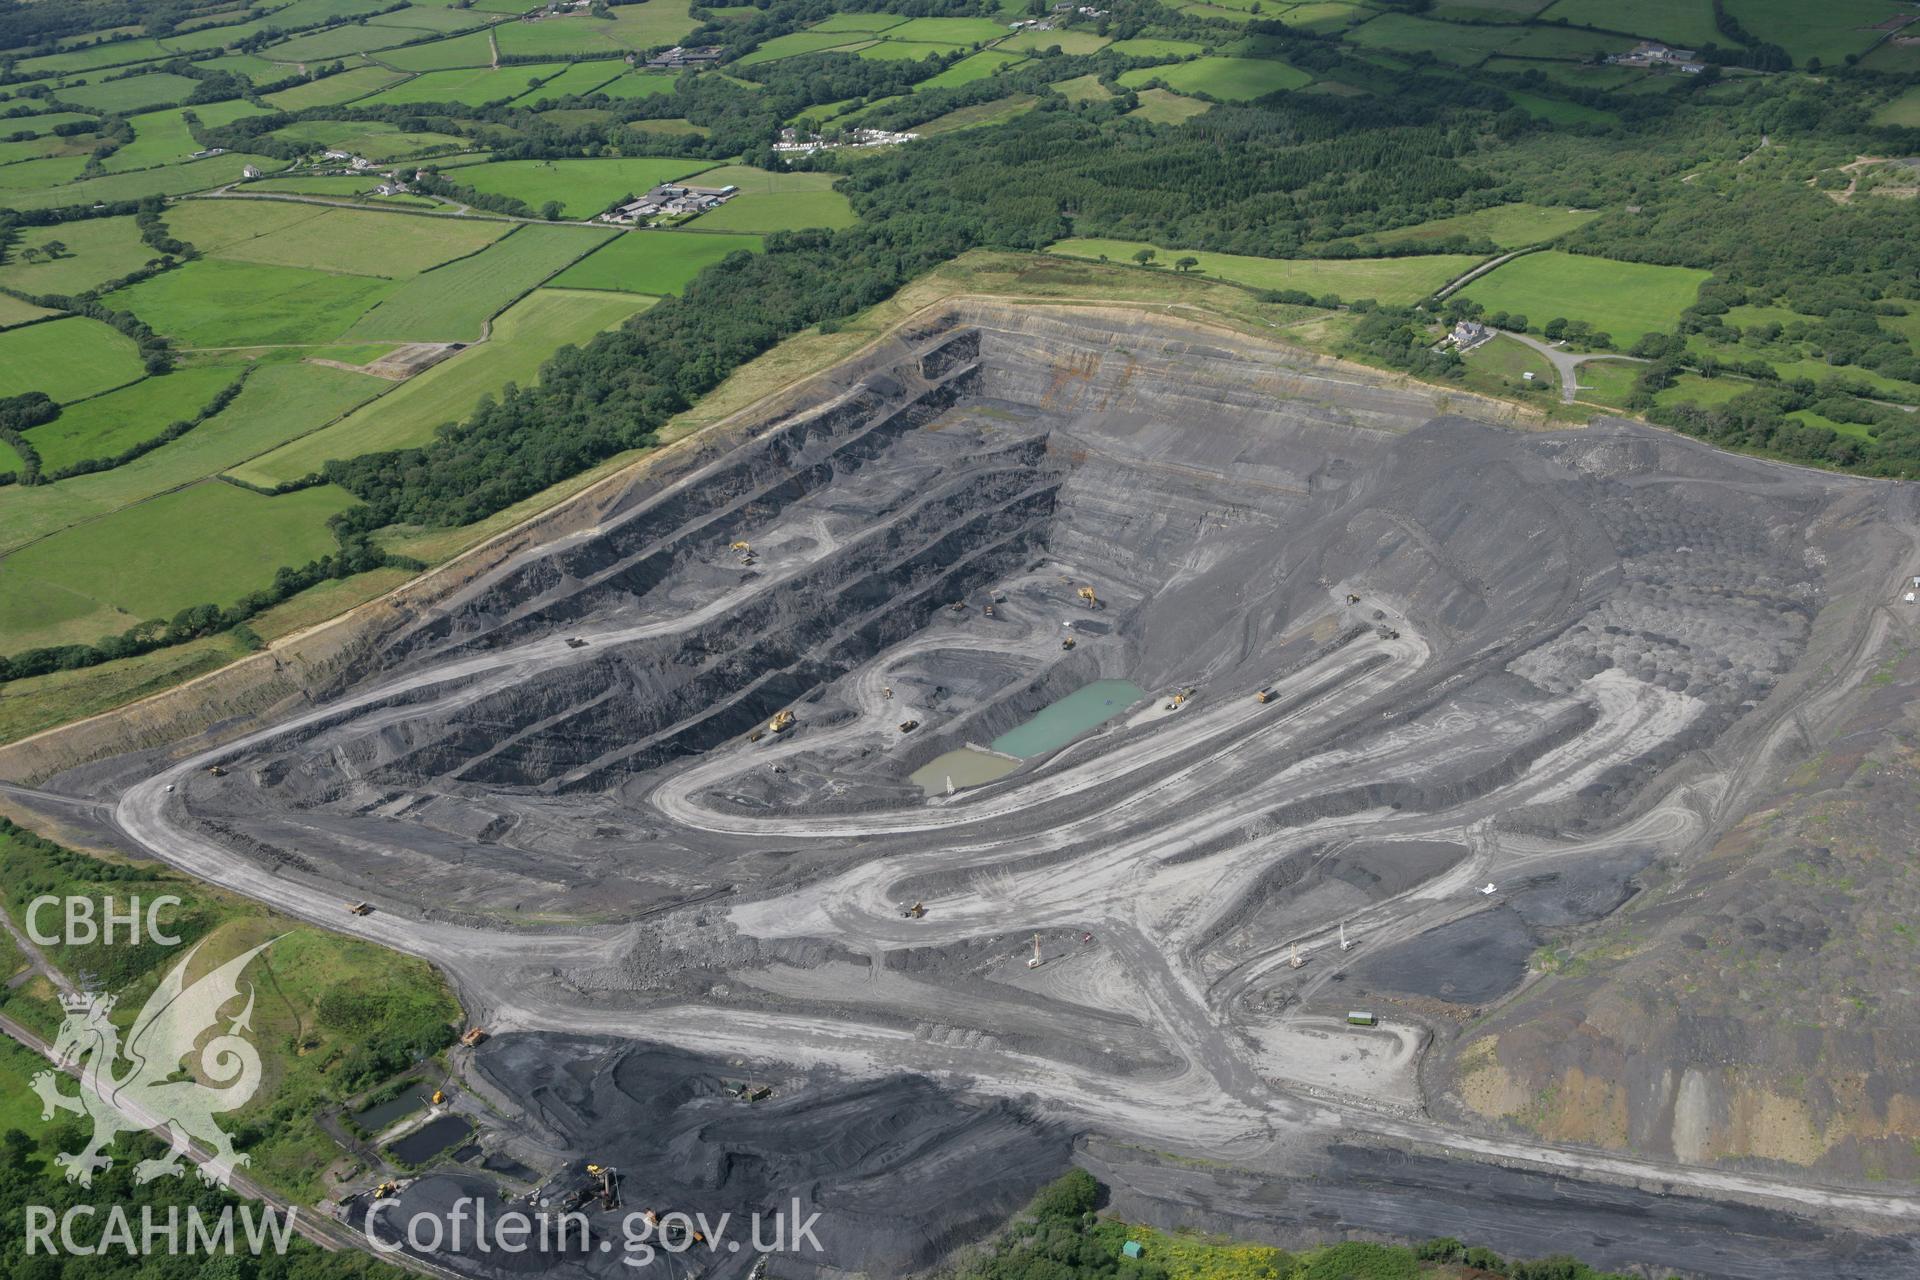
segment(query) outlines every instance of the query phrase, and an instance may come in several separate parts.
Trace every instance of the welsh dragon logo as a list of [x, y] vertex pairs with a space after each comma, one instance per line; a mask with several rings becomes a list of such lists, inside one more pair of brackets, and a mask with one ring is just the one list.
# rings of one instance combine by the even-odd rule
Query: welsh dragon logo
[[[134, 1170], [137, 1183], [184, 1172], [182, 1158], [196, 1141], [213, 1156], [199, 1168], [203, 1181], [226, 1186], [235, 1167], [249, 1162], [212, 1119], [216, 1113], [235, 1110], [251, 1098], [262, 1080], [259, 1054], [241, 1032], [249, 1031], [254, 999], [251, 983], [245, 988], [246, 1005], [223, 1032], [199, 1043], [221, 1020], [221, 1010], [241, 996], [240, 974], [272, 940], [241, 954], [188, 985], [184, 977], [200, 943], [174, 966], [143, 1006], [123, 1042], [110, 1017], [115, 1002], [113, 996], [85, 995], [62, 997], [66, 1015], [55, 1044], [55, 1061], [64, 1070], [79, 1065], [79, 1093], [61, 1093], [62, 1072], [40, 1071], [31, 1083], [43, 1102], [42, 1119], [52, 1119], [58, 1109], [92, 1117], [92, 1140], [80, 1151], [57, 1156], [69, 1181], [89, 1188], [95, 1171], [111, 1168], [112, 1158], [104, 1153], [123, 1132], [165, 1128], [172, 1144], [165, 1156], [140, 1162]], [[188, 1057], [194, 1057], [207, 1083], [176, 1077]]]

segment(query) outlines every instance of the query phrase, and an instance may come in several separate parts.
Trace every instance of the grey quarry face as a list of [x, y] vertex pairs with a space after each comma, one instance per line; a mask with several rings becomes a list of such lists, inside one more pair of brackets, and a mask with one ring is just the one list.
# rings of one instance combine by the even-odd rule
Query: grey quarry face
[[[702, 1187], [744, 1207], [804, 1183], [847, 1211], [834, 1266], [889, 1275], [925, 1263], [1016, 1205], [1090, 1133], [1145, 1215], [1205, 1180], [1142, 1154], [1157, 1151], [1331, 1188], [1378, 1176], [1348, 1142], [1456, 1145], [1425, 1107], [1419, 1063], [1435, 1035], [1515, 989], [1544, 936], [1613, 913], [1649, 868], [1688, 859], [1763, 796], [1801, 717], [1852, 689], [1873, 612], [1914, 546], [1904, 490], [1741, 459], [1628, 423], [1529, 435], [1444, 411], [1432, 394], [1216, 334], [1106, 312], [974, 306], [900, 333], [783, 412], [645, 473], [590, 526], [533, 546], [366, 642], [311, 703], [155, 764], [94, 766], [87, 778], [127, 780], [121, 824], [168, 859], [304, 914], [344, 896], [379, 903], [354, 930], [436, 960], [497, 1039], [477, 1059], [522, 1129], [491, 1140], [578, 1153], [612, 1140], [684, 1197]], [[1792, 1248], [1721, 1250], [1696, 1215], [1633, 1238], [1604, 1234], [1594, 1203], [1573, 1197], [1505, 1246], [1549, 1253], [1554, 1230], [1591, 1226], [1590, 1262], [1685, 1263], [1707, 1274], [1787, 1275], [1831, 1245], [1821, 1227]], [[1098, 679], [1130, 680], [1149, 696], [990, 783], [927, 795], [911, 775], [948, 751], [987, 744], [1059, 698]], [[1354, 1195], [1327, 1213], [1237, 1188], [1219, 1223], [1298, 1239], [1441, 1213], [1435, 1160], [1407, 1170], [1398, 1205]], [[785, 1149], [782, 1124], [744, 1121], [702, 1085], [635, 1119], [636, 1098], [742, 1068], [776, 1081], [788, 1127], [866, 1105], [899, 1117], [820, 1154]], [[1459, 1153], [1544, 1165], [1447, 1189], [1446, 1197], [1521, 1195], [1511, 1180], [1603, 1172], [1589, 1161], [1483, 1135]], [[910, 1195], [919, 1210], [852, 1190], [896, 1158], [907, 1188], [942, 1160], [951, 1194]], [[1861, 1275], [1893, 1275], [1907, 1257], [1880, 1237], [1853, 1244]], [[751, 1172], [699, 1172], [714, 1151], [656, 1141], [659, 1132], [699, 1132]], [[1360, 1008], [1379, 1011], [1380, 1030], [1345, 1025]], [[879, 1225], [919, 1211], [915, 1231]]]

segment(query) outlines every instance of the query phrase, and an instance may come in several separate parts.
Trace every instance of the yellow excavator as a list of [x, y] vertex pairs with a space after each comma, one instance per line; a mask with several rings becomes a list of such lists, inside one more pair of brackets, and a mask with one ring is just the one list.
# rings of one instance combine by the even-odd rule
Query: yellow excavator
[[1094, 589], [1090, 584], [1078, 588], [1078, 597], [1087, 603], [1089, 608], [1099, 608], [1099, 603]]
[[795, 723], [796, 718], [791, 709], [779, 711], [768, 723], [769, 730], [774, 733], [781, 733], [787, 730]]
[[1176, 710], [1184, 704], [1194, 693], [1194, 688], [1185, 688], [1173, 696], [1165, 705], [1166, 710]]
[[751, 551], [751, 542], [744, 540], [736, 540], [730, 543], [730, 550], [737, 552], [746, 552]]
[[431, 1096], [431, 1104], [436, 1106], [443, 1105], [447, 1099], [445, 1091], [437, 1088]]

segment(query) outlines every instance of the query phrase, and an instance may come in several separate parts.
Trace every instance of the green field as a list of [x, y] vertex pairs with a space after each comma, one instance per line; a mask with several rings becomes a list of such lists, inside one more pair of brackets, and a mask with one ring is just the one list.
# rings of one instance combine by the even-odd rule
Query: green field
[[277, 140], [307, 144], [317, 149], [338, 149], [379, 162], [419, 156], [436, 149], [462, 149], [470, 145], [466, 140], [447, 134], [431, 132], [406, 132], [389, 122], [306, 120], [275, 131], [271, 136]]
[[640, 72], [628, 73], [595, 90], [596, 94], [619, 100], [649, 97], [673, 91], [674, 77], [665, 74]]
[[1707, 407], [1715, 406], [1753, 389], [1754, 384], [1744, 379], [1731, 377], [1705, 378], [1691, 373], [1680, 375], [1674, 385], [1655, 394], [1655, 401], [1663, 407], [1684, 403]]
[[173, 422], [194, 417], [240, 374], [237, 368], [212, 365], [179, 369], [162, 376], [147, 378], [133, 385], [65, 407], [56, 421], [31, 429], [26, 436], [41, 456], [44, 470], [51, 473], [81, 460], [110, 457], [158, 434]]
[[676, 294], [702, 269], [736, 251], [759, 252], [763, 241], [758, 235], [713, 234], [686, 230], [678, 231], [629, 231], [553, 278], [556, 287], [593, 290], [613, 290], [652, 295]]
[[808, 29], [820, 32], [876, 32], [897, 26], [907, 20], [906, 15], [885, 13], [842, 12], [833, 14]]
[[[424, 72], [460, 68], [489, 68], [494, 62], [492, 41], [488, 32], [482, 31], [433, 42], [390, 51], [378, 59], [382, 64], [408, 71]], [[507, 52], [503, 39], [502, 52]]]
[[268, 585], [279, 567], [301, 564], [331, 551], [336, 544], [324, 521], [354, 501], [346, 492], [328, 485], [270, 499], [218, 481], [206, 481], [77, 525], [5, 556], [0, 565], [10, 589], [0, 595], [0, 647], [10, 651], [42, 644], [87, 641], [204, 601], [228, 605], [249, 591]]
[[1100, 81], [1097, 74], [1089, 74], [1054, 83], [1051, 87], [1070, 102], [1105, 101], [1111, 98], [1112, 94]]
[[306, 63], [327, 62], [404, 44], [425, 34], [421, 31], [368, 24], [346, 24], [296, 36], [265, 48], [263, 52], [266, 57], [283, 63]]
[[58, 312], [23, 301], [10, 295], [0, 294], [0, 330], [59, 314]]
[[1503, 90], [1511, 101], [1537, 119], [1557, 124], [1578, 123], [1607, 124], [1618, 120], [1613, 113], [1563, 99], [1549, 97], [1510, 88]]
[[1645, 366], [1640, 363], [1620, 360], [1595, 360], [1582, 363], [1577, 370], [1577, 399], [1618, 408], [1624, 406]]
[[1867, 51], [1883, 34], [1870, 28], [1875, 24], [1912, 9], [1889, 0], [1829, 0], [1817, 5], [1798, 4], [1790, 0], [1736, 0], [1728, 6], [1754, 38], [1783, 46], [1801, 66], [1814, 56], [1829, 66], [1840, 62], [1848, 55]]
[[790, 172], [775, 173], [745, 165], [730, 165], [704, 172], [695, 180], [701, 185], [737, 185], [742, 193], [715, 210], [700, 216], [692, 225], [703, 231], [732, 231], [762, 233], [808, 227], [838, 228], [851, 225], [856, 219], [847, 197], [830, 189], [840, 176], [832, 173]]
[[1598, 211], [1555, 209], [1521, 203], [1514, 203], [1351, 238], [1351, 243], [1391, 245], [1437, 241], [1458, 235], [1486, 239], [1504, 250], [1552, 240], [1597, 218]]
[[1035, 95], [1021, 93], [956, 109], [917, 126], [916, 132], [928, 137], [1007, 122], [1033, 109], [1040, 101]]
[[404, 77], [404, 73], [379, 66], [352, 67], [340, 74], [279, 91], [267, 96], [264, 100], [278, 109], [288, 111], [302, 110], [318, 106], [341, 104], [372, 94], [395, 83]]
[[1176, 125], [1208, 111], [1213, 104], [1177, 95], [1169, 90], [1156, 88], [1143, 90], [1138, 93], [1139, 106], [1130, 115], [1155, 123]]
[[101, 321], [72, 316], [0, 332], [0, 399], [37, 390], [64, 404], [138, 380], [144, 373], [134, 342]]
[[1129, 87], [1140, 87], [1157, 80], [1178, 93], [1204, 94], [1223, 101], [1249, 101], [1277, 91], [1299, 89], [1312, 82], [1312, 76], [1282, 62], [1266, 60], [1208, 56], [1164, 67], [1138, 68], [1121, 74], [1118, 82]]
[[184, 161], [200, 149], [185, 118], [188, 110], [197, 116], [204, 127], [219, 127], [247, 115], [260, 114], [260, 109], [245, 100], [202, 105], [189, 109], [173, 108], [131, 117], [128, 122], [135, 131], [135, 139], [106, 159], [103, 167], [110, 172], [119, 172]]
[[[1200, 260], [1194, 273], [1263, 289], [1301, 290], [1317, 296], [1333, 292], [1345, 300], [1370, 297], [1382, 302], [1407, 303], [1419, 300], [1480, 261], [1471, 255], [1426, 255], [1385, 259], [1287, 260], [1176, 249], [1158, 248], [1155, 269], [1171, 273], [1177, 259], [1190, 256]], [[1105, 258], [1119, 264], [1130, 264], [1136, 251], [1151, 247], [1138, 242], [1076, 237], [1055, 243], [1046, 252], [1081, 258]]]
[[1387, 13], [1367, 21], [1346, 34], [1346, 39], [1364, 48], [1379, 48], [1429, 52], [1439, 61], [1460, 66], [1474, 66], [1494, 52], [1504, 49], [1520, 37], [1522, 29], [1510, 26], [1469, 25], [1434, 21], [1401, 13]]
[[944, 57], [957, 51], [958, 46], [920, 42], [884, 40], [857, 50], [859, 57], [875, 60], [922, 60], [932, 57]]
[[1088, 55], [1099, 51], [1111, 42], [1111, 37], [1084, 30], [1051, 30], [1047, 31], [1025, 31], [1017, 33], [996, 45], [998, 49], [1016, 51], [1043, 52], [1056, 46], [1068, 55]]
[[467, 166], [448, 176], [453, 180], [487, 192], [517, 198], [536, 211], [551, 199], [561, 201], [565, 218], [588, 219], [604, 211], [625, 196], [642, 194], [659, 183], [685, 178], [712, 167], [712, 162], [694, 159], [638, 157], [615, 159], [514, 160]]
[[1535, 350], [1503, 334], [1476, 348], [1465, 357], [1469, 385], [1498, 394], [1508, 393], [1529, 386], [1523, 374], [1532, 373], [1536, 384], [1543, 389], [1558, 389], [1557, 375], [1550, 362]]
[[535, 89], [531, 89], [513, 101], [517, 104], [532, 104], [544, 100], [558, 100], [572, 96], [586, 96], [597, 92], [604, 86], [628, 72], [624, 63], [616, 60], [600, 60], [578, 63]]
[[[75, 294], [136, 271], [156, 256], [142, 240], [131, 216], [82, 220], [50, 226], [21, 228], [4, 265], [0, 265], [0, 285], [32, 294]], [[28, 262], [21, 252], [28, 247], [42, 249], [53, 241], [65, 246], [60, 257]]]
[[90, 114], [62, 111], [55, 111], [36, 115], [8, 117], [3, 120], [4, 129], [0, 131], [8, 135], [19, 132], [42, 136], [50, 134], [56, 127], [96, 118]]
[[7, 194], [4, 202], [20, 209], [54, 208], [141, 199], [149, 195], [170, 195], [202, 190], [238, 180], [247, 164], [259, 164], [264, 170], [278, 167], [277, 162], [261, 157], [238, 154], [228, 154], [189, 163], [92, 178], [39, 190]]
[[1109, 48], [1111, 52], [1142, 58], [1174, 58], [1198, 55], [1205, 52], [1205, 46], [1187, 41], [1159, 38], [1136, 38], [1116, 41]]
[[865, 47], [873, 38], [870, 34], [849, 30], [807, 30], [783, 35], [767, 40], [731, 65], [745, 67], [831, 49], [851, 50]]
[[[266, 488], [314, 474], [327, 460], [426, 443], [440, 425], [465, 419], [483, 394], [497, 394], [509, 381], [524, 386], [535, 382], [541, 366], [560, 345], [583, 343], [651, 305], [651, 299], [617, 293], [540, 288], [498, 316], [488, 341], [466, 349], [326, 428], [230, 471], [237, 478]], [[662, 235], [678, 233], [630, 233], [634, 235]]]
[[346, 336], [354, 340], [439, 341], [475, 341], [480, 337], [486, 321], [518, 298], [586, 254], [616, 232], [605, 229], [524, 225], [481, 253], [457, 260], [406, 282], [352, 327]]
[[964, 17], [918, 17], [888, 29], [884, 34], [887, 40], [954, 45], [966, 45], [995, 40], [1007, 34], [1008, 27], [992, 19]]
[[[512, 225], [504, 222], [324, 208], [293, 203], [201, 200], [185, 203], [174, 213], [174, 232], [219, 259], [397, 279], [411, 277], [455, 258], [479, 251], [505, 234]], [[257, 218], [261, 202], [276, 210], [293, 210], [297, 216], [277, 219], [247, 236], [248, 223]]]
[[1023, 62], [1023, 57], [993, 49], [972, 54], [931, 77], [915, 85], [916, 91], [921, 89], [954, 87], [988, 77], [1009, 66]]
[[1877, 110], [1873, 117], [1873, 123], [1909, 128], [1920, 128], [1920, 85], [1909, 88]]
[[1555, 317], [1588, 321], [1595, 330], [1610, 334], [1616, 346], [1625, 349], [1647, 333], [1670, 330], [1711, 273], [1703, 270], [1622, 262], [1549, 250], [1520, 257], [1468, 285], [1461, 293], [1490, 311], [1524, 314], [1535, 327]]
[[336, 338], [397, 286], [382, 278], [333, 274], [304, 268], [210, 259], [201, 259], [108, 296], [107, 305], [130, 310], [155, 329], [190, 347], [227, 347], [323, 343]]
[[567, 69], [564, 63], [535, 64], [428, 72], [397, 84], [366, 99], [364, 105], [414, 104], [444, 102], [475, 106], [510, 100]]
[[215, 474], [323, 426], [393, 385], [363, 374], [309, 364], [288, 362], [259, 365], [251, 374], [237, 399], [218, 415], [178, 439], [122, 467], [31, 488], [15, 487], [0, 491], [0, 553]]
[[58, 96], [61, 103], [120, 114], [180, 103], [192, 92], [198, 82], [188, 77], [167, 73], [154, 73], [59, 90]]

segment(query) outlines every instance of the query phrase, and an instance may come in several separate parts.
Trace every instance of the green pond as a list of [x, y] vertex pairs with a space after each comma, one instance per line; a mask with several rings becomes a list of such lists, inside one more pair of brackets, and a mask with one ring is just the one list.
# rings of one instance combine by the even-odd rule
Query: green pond
[[911, 774], [911, 780], [930, 796], [945, 793], [949, 779], [956, 790], [993, 781], [1013, 771], [1023, 760], [1055, 750], [1130, 707], [1146, 695], [1142, 689], [1126, 680], [1100, 680], [1052, 703], [1015, 728], [993, 740], [988, 752], [965, 746], [942, 754]]
[[1102, 680], [1089, 685], [1050, 704], [1024, 723], [995, 739], [989, 745], [993, 751], [1026, 759], [1053, 751], [1130, 707], [1145, 696], [1145, 691], [1126, 680]]

